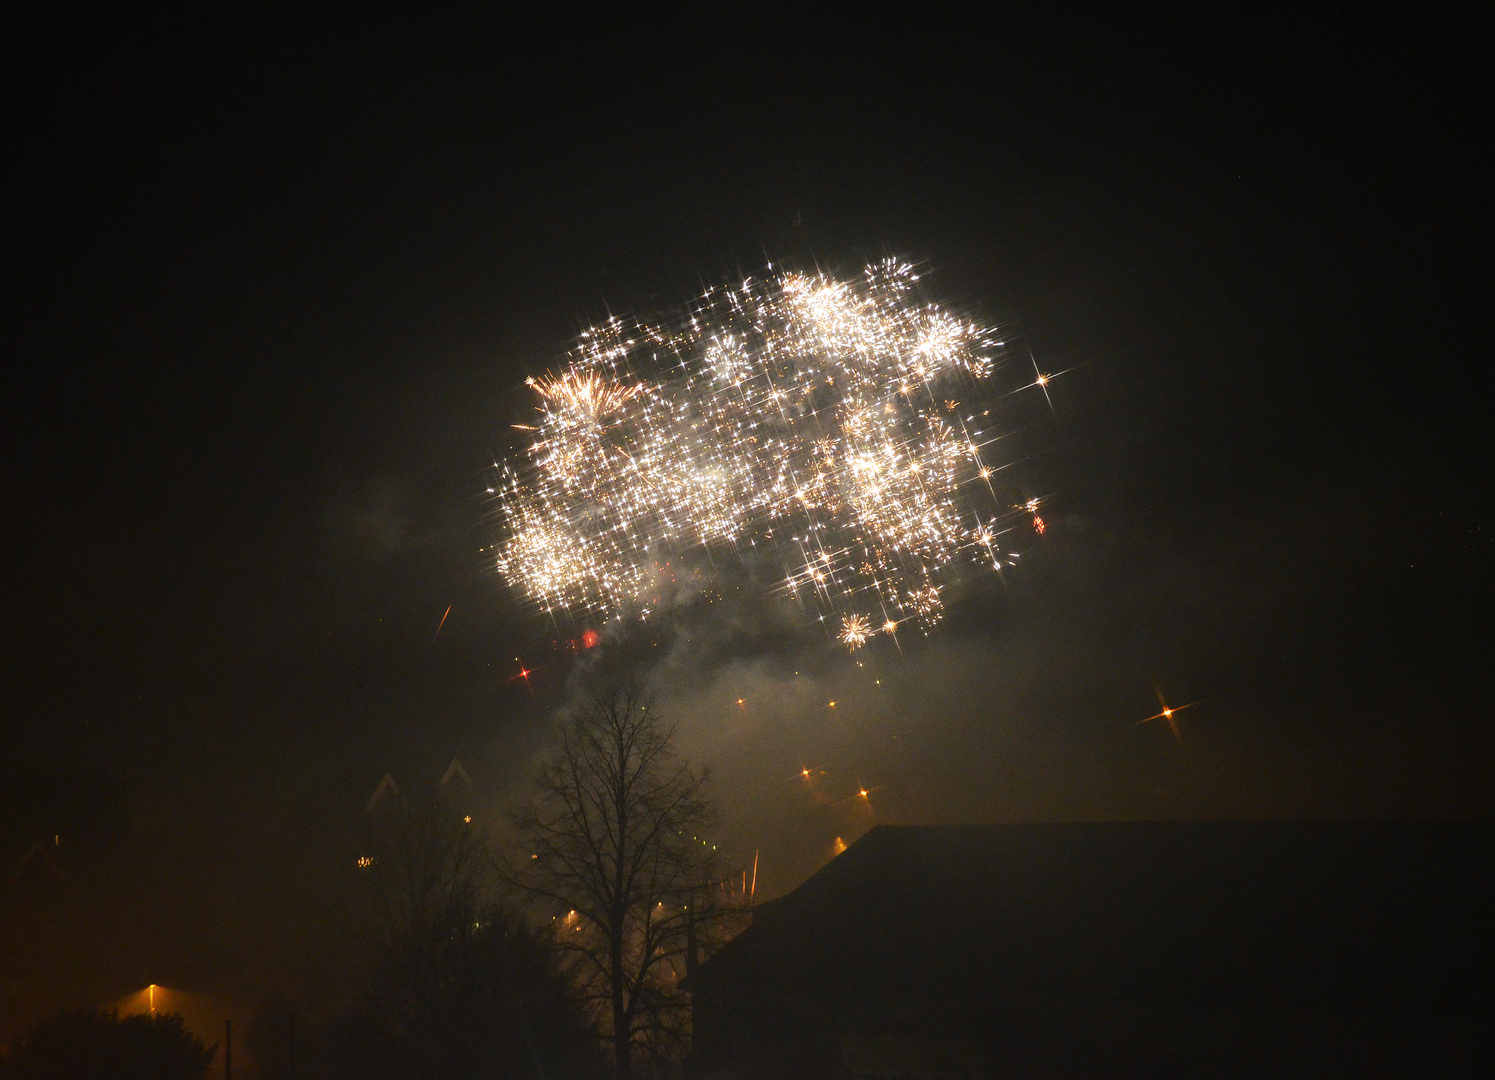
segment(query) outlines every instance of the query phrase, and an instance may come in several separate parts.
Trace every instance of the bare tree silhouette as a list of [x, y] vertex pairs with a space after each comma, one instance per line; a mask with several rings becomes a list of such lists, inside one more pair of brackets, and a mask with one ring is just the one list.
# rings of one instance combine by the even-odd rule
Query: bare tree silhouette
[[364, 1002], [362, 1039], [367, 1045], [361, 1075], [430, 1078], [540, 1077], [554, 1080], [595, 1075], [601, 1056], [566, 958], [556, 947], [551, 926], [534, 931], [501, 903], [489, 841], [451, 799], [439, 793], [387, 817], [372, 844], [371, 871], [381, 949]]
[[517, 820], [521, 850], [512, 874], [517, 883], [553, 910], [560, 945], [579, 956], [588, 991], [612, 1049], [618, 1078], [631, 1077], [636, 1050], [656, 1060], [677, 1052], [688, 1026], [680, 986], [707, 927], [720, 924], [725, 895], [716, 879], [716, 850], [705, 838], [715, 810], [705, 791], [705, 777], [674, 753], [675, 726], [660, 714], [650, 694], [635, 684], [622, 683], [595, 692], [561, 726], [555, 751], [536, 773], [537, 796]]

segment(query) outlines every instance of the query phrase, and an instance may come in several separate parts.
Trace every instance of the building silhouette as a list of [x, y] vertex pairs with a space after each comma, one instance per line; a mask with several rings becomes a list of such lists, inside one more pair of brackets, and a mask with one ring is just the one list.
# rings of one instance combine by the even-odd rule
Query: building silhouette
[[57, 768], [0, 772], [0, 884], [11, 887], [50, 883], [64, 878], [70, 870], [86, 867], [118, 843], [128, 832], [127, 800], [123, 785], [101, 772]]
[[1492, 975], [1491, 826], [1483, 823], [1145, 822], [875, 828], [790, 894], [757, 907], [752, 925], [701, 967], [692, 980], [696, 1075], [707, 1077], [923, 1078], [1495, 1075]]

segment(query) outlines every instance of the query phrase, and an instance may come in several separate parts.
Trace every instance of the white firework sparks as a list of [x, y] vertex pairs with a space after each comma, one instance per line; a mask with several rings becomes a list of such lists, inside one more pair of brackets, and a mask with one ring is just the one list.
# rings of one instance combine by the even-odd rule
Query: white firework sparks
[[497, 550], [497, 569], [549, 611], [603, 619], [648, 601], [665, 570], [698, 555], [769, 554], [783, 566], [780, 588], [824, 616], [842, 616], [842, 640], [855, 647], [871, 634], [870, 611], [884, 629], [910, 619], [927, 629], [942, 616], [941, 586], [956, 564], [992, 564], [999, 504], [991, 485], [989, 412], [959, 405], [990, 376], [1003, 344], [988, 330], [914, 297], [918, 276], [909, 265], [890, 260], [871, 266], [855, 281], [789, 272], [706, 293], [676, 326], [660, 327], [614, 319], [583, 334], [562, 373], [528, 381], [539, 395], [541, 418], [522, 462], [503, 465], [496, 492], [505, 535]]
[[839, 640], [851, 650], [855, 650], [867, 641], [871, 633], [870, 622], [864, 615], [854, 613], [843, 617]]

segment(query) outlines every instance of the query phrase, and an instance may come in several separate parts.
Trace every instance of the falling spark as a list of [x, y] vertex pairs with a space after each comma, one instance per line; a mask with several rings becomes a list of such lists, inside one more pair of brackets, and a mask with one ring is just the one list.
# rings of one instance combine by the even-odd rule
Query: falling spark
[[977, 507], [970, 499], [993, 497], [985, 454], [998, 435], [987, 429], [989, 412], [970, 405], [1004, 352], [993, 332], [917, 297], [915, 268], [892, 258], [870, 266], [856, 279], [783, 272], [706, 292], [679, 321], [665, 326], [614, 318], [582, 334], [561, 371], [528, 380], [540, 412], [521, 458], [498, 466], [493, 488], [503, 532], [494, 561], [501, 575], [549, 613], [607, 619], [631, 610], [644, 618], [689, 559], [748, 558], [785, 568], [778, 589], [823, 619], [840, 619], [842, 641], [854, 649], [870, 636], [870, 611], [929, 630], [943, 615], [941, 588], [965, 566], [992, 566], [987, 536], [999, 506]]
[[433, 637], [433, 641], [437, 639], [449, 615], [453, 605], [449, 605], [442, 617], [438, 625], [438, 627]]
[[[1041, 536], [1045, 534], [1047, 526], [1038, 512], [1042, 501], [1037, 498], [1030, 498], [1024, 503], [1013, 508], [1014, 509], [1031, 515], [1032, 522], [1035, 533]], [[982, 537], [983, 542], [988, 542], [987, 534]]]
[[1170, 707], [1159, 689], [1155, 688], [1155, 693], [1158, 698], [1161, 708], [1161, 712], [1136, 722], [1133, 726], [1138, 726], [1160, 718], [1166, 721], [1176, 741], [1181, 742], [1181, 737], [1177, 723], [1175, 719], [1176, 714], [1199, 703], [1193, 702], [1176, 707]]

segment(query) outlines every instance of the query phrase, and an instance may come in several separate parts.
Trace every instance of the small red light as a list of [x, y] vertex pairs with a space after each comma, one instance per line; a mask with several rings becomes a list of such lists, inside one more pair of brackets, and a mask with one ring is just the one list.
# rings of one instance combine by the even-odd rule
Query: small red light
[[600, 639], [598, 634], [595, 630], [587, 629], [582, 633], [582, 643], [584, 648], [589, 649], [597, 645]]

